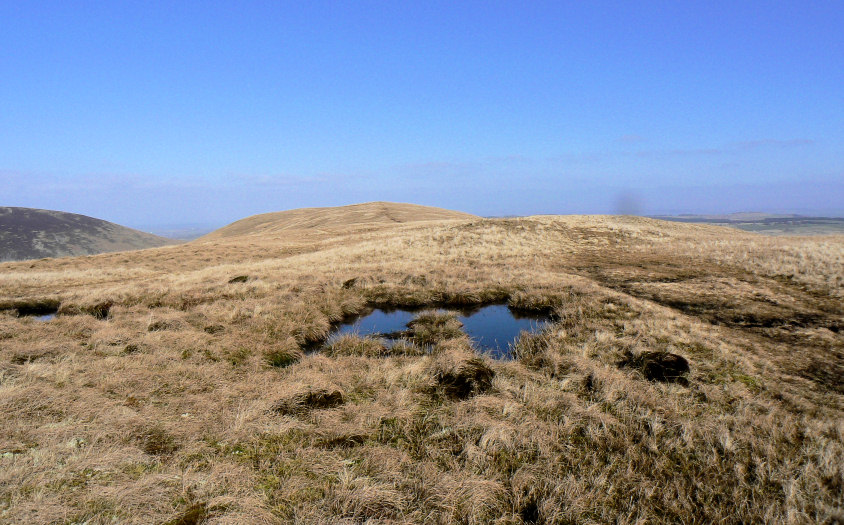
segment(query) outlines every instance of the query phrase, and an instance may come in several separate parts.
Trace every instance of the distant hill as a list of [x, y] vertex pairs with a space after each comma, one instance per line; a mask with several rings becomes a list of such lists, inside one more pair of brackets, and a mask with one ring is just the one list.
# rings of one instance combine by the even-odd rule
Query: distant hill
[[8, 261], [68, 256], [91, 255], [100, 253], [150, 248], [178, 243], [175, 241], [87, 216], [57, 211], [15, 207], [0, 207], [0, 261]]
[[440, 208], [411, 204], [383, 202], [371, 202], [346, 206], [319, 208], [306, 208], [256, 215], [240, 220], [206, 235], [202, 239], [208, 240], [254, 234], [268, 234], [290, 230], [308, 230], [328, 228], [334, 229], [363, 224], [381, 224], [477, 218], [474, 215]]

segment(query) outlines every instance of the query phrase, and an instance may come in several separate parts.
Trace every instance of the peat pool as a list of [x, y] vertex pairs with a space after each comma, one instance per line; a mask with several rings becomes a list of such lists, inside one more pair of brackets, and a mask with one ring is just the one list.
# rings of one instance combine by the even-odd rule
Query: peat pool
[[[550, 320], [548, 316], [514, 311], [505, 304], [494, 304], [468, 309], [458, 310], [452, 309], [439, 311], [453, 311], [458, 314], [458, 318], [463, 324], [463, 330], [472, 340], [477, 349], [495, 358], [511, 358], [512, 350], [511, 346], [522, 331], [535, 332], [542, 329]], [[359, 316], [346, 323], [340, 325], [332, 331], [326, 345], [342, 335], [377, 336], [385, 337], [388, 346], [392, 344], [401, 333], [407, 329], [407, 324], [422, 310], [392, 309], [375, 309]]]

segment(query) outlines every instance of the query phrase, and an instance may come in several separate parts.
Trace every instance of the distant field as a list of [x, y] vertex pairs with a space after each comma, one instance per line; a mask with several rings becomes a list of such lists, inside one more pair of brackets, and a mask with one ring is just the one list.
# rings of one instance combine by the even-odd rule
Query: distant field
[[771, 235], [821, 235], [840, 234], [844, 233], [844, 218], [806, 218], [802, 219], [769, 219], [757, 222], [740, 222], [727, 224], [730, 226], [749, 231]]
[[[301, 210], [247, 219], [195, 242], [134, 252], [0, 264], [0, 523], [177, 524], [292, 523], [309, 524], [469, 524], [742, 523], [837, 524], [844, 515], [844, 235], [773, 238], [724, 227], [625, 216], [546, 216], [494, 219], [384, 202], [344, 208]], [[399, 342], [389, 347], [378, 337], [344, 336], [322, 347], [333, 325], [373, 308], [461, 308], [504, 304], [552, 319], [541, 332], [520, 336], [512, 360], [490, 358], [465, 334], [458, 318], [439, 311], [419, 311]]]
[[844, 233], [844, 218], [824, 217], [792, 217], [729, 218], [684, 216], [657, 216], [658, 219], [683, 222], [716, 224], [736, 228], [747, 231], [769, 235], [827, 235]]
[[187, 241], [196, 239], [212, 232], [215, 228], [203, 225], [199, 226], [178, 226], [166, 227], [156, 226], [144, 229], [156, 235], [170, 239]]

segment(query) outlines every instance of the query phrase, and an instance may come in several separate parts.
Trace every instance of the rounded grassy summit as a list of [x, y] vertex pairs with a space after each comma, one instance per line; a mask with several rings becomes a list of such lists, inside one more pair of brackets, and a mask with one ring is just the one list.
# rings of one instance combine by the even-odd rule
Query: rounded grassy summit
[[390, 224], [429, 221], [469, 219], [477, 216], [465, 213], [439, 208], [413, 204], [382, 202], [365, 203], [338, 207], [306, 208], [257, 215], [240, 220], [206, 235], [203, 240], [216, 239], [244, 235], [256, 235], [280, 233], [292, 230], [323, 229], [328, 228], [334, 230], [362, 225]]

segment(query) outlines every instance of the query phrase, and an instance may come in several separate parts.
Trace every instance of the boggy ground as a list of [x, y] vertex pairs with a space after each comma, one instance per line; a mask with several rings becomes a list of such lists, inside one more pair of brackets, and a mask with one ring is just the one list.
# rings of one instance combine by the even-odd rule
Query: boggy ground
[[[140, 252], [0, 265], [0, 466], [0, 521], [7, 523], [679, 523], [841, 523], [844, 518], [844, 333], [844, 237], [770, 238], [716, 227], [608, 217], [534, 217], [375, 225], [216, 240]], [[448, 318], [414, 327], [431, 351], [410, 340], [387, 350], [376, 340], [345, 338], [320, 354], [305, 351], [326, 336], [332, 324], [369, 306], [497, 303], [553, 312], [555, 320], [545, 332], [521, 338], [515, 361], [494, 361], [477, 354]], [[626, 359], [664, 350], [689, 361], [687, 382], [651, 382]], [[11, 310], [47, 302], [60, 310], [55, 320], [45, 324]]]

